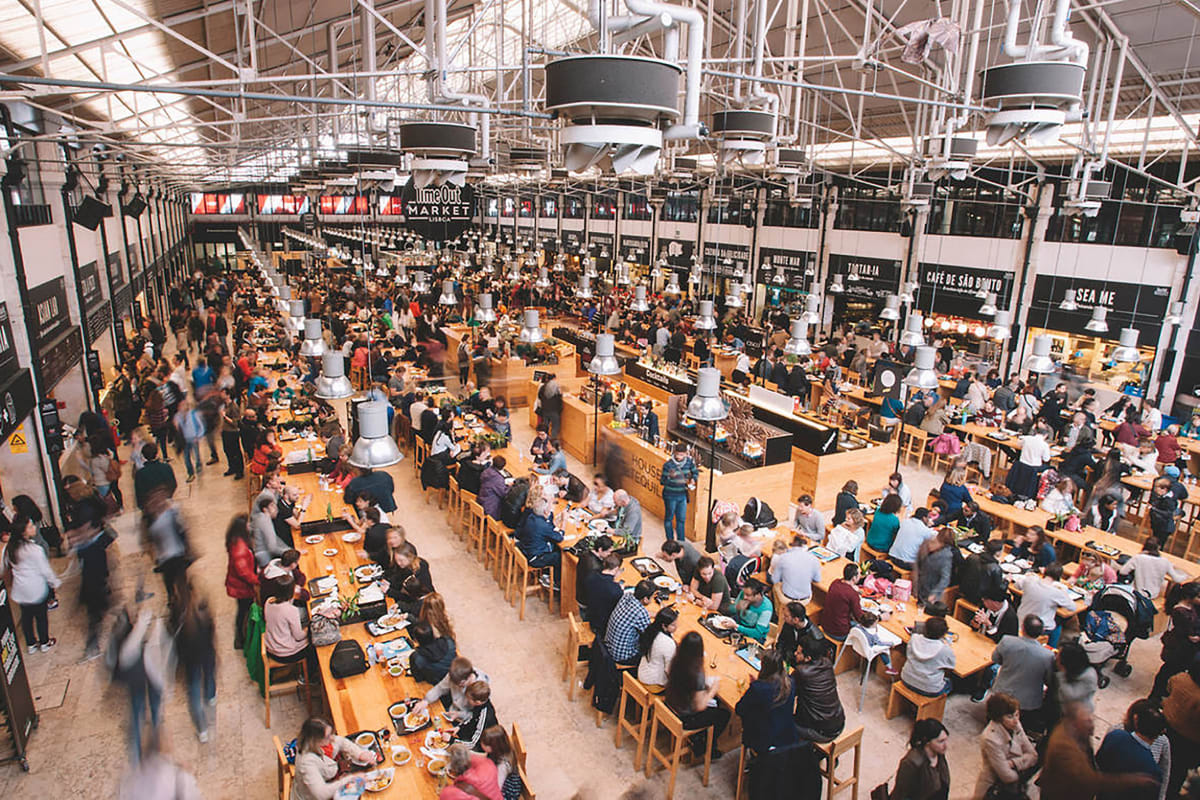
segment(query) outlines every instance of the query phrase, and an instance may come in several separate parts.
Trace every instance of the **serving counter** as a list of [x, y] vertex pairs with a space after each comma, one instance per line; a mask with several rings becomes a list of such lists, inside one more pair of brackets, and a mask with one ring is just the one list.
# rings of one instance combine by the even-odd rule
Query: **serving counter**
[[522, 357], [491, 356], [491, 377], [489, 385], [493, 397], [503, 397], [510, 409], [522, 408], [528, 404], [527, 385], [537, 371], [553, 373], [561, 380], [575, 377], [575, 349], [570, 343], [558, 342], [553, 347], [557, 357], [557, 363], [549, 363], [527, 364]]

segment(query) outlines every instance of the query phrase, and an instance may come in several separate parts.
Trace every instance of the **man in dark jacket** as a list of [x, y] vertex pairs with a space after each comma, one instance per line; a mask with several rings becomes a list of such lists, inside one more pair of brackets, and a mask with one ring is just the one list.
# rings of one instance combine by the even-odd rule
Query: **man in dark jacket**
[[622, 560], [620, 556], [612, 552], [610, 541], [608, 554], [604, 558], [597, 569], [589, 573], [583, 585], [583, 601], [580, 606], [587, 612], [585, 617], [593, 631], [601, 638], [605, 635], [610, 617], [623, 593], [622, 586], [615, 581], [622, 568]]
[[1200, 583], [1188, 582], [1177, 589], [1179, 596], [1169, 612], [1170, 624], [1163, 636], [1160, 657], [1164, 663], [1155, 677], [1151, 697], [1160, 699], [1166, 696], [1168, 679], [1188, 668], [1200, 648]]
[[[576, 570], [576, 599], [582, 608], [587, 606], [585, 587], [588, 576], [593, 573], [601, 570], [604, 559], [613, 552], [613, 543], [610, 537], [606, 535], [601, 535], [595, 539], [592, 550], [586, 550], [578, 556], [578, 562]], [[585, 620], [587, 615], [581, 615]]]
[[802, 363], [798, 362], [793, 366], [788, 375], [787, 388], [788, 394], [795, 397], [800, 397], [806, 403], [810, 393], [810, 383], [807, 374], [804, 369]]
[[139, 508], [143, 508], [146, 500], [152, 490], [161, 487], [165, 487], [169, 495], [173, 495], [177, 487], [177, 481], [171, 466], [159, 460], [158, 446], [154, 443], [146, 443], [141, 450], [146, 462], [134, 475], [134, 485], [136, 502]]
[[409, 633], [417, 645], [410, 658], [410, 672], [416, 680], [436, 685], [445, 677], [456, 655], [456, 646], [454, 641], [448, 637], [436, 637], [431, 625], [426, 620], [418, 620], [409, 627]]
[[837, 681], [825, 644], [812, 639], [803, 639], [795, 652], [796, 666], [792, 673], [792, 681], [796, 696], [794, 716], [801, 740], [817, 742], [832, 742], [845, 728], [845, 716], [838, 692]]
[[959, 587], [960, 595], [972, 604], [979, 605], [984, 597], [993, 591], [1003, 589], [1004, 585], [1003, 573], [998, 561], [998, 556], [1003, 546], [1001, 540], [989, 540], [984, 546], [984, 553], [973, 553], [964, 560], [959, 572]]
[[508, 486], [502, 473], [506, 465], [506, 459], [502, 456], [495, 456], [489, 466], [484, 469], [480, 476], [477, 498], [485, 513], [489, 517], [496, 520], [501, 520], [501, 507], [504, 499], [508, 492]]
[[973, 532], [972, 538], [979, 543], [985, 543], [990, 539], [993, 528], [992, 520], [987, 514], [981, 511], [977, 502], [971, 500], [963, 503], [949, 523], [969, 529]]
[[383, 512], [390, 514], [395, 511], [397, 507], [394, 498], [394, 481], [389, 473], [365, 468], [358, 468], [358, 475], [347, 484], [343, 494], [344, 503], [353, 505], [354, 499], [361, 493], [370, 494]]

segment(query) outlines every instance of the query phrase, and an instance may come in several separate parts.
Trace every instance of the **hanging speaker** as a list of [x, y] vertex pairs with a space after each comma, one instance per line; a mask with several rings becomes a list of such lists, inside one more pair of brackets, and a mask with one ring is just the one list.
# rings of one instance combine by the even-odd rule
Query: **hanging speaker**
[[80, 203], [74, 210], [73, 218], [74, 222], [90, 230], [96, 231], [104, 218], [111, 215], [112, 207], [90, 196], [85, 195]]
[[136, 193], [130, 200], [123, 205], [122, 210], [123, 215], [135, 218], [140, 217], [146, 207], [146, 203], [143, 197], [140, 193]]

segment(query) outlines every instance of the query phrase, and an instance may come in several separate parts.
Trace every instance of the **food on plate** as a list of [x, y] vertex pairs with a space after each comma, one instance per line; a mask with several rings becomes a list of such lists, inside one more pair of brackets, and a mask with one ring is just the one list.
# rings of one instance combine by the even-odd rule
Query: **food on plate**
[[437, 758], [430, 761], [427, 766], [428, 771], [433, 775], [439, 777], [445, 773], [448, 762], [445, 759]]
[[410, 761], [412, 756], [411, 752], [405, 745], [394, 745], [391, 749], [391, 757], [394, 764], [402, 766]]
[[359, 747], [369, 748], [375, 744], [376, 738], [374, 734], [369, 732], [362, 732], [355, 736], [355, 742]]
[[413, 729], [420, 727], [429, 721], [429, 714], [427, 709], [419, 712], [411, 712], [405, 715], [404, 720], [404, 724], [406, 728]]
[[319, 544], [324, 540], [324, 537], [320, 535], [311, 535], [306, 537], [305, 537], [304, 541], [308, 544], [312, 545]]
[[675, 581], [667, 576], [659, 576], [653, 579], [654, 584], [660, 588], [671, 589], [675, 586]]
[[322, 553], [327, 557], [332, 557], [337, 555], [339, 551], [335, 548], [326, 548]]
[[394, 774], [394, 768], [383, 768], [368, 773], [364, 776], [365, 780], [365, 790], [371, 792], [379, 792], [384, 790], [390, 786], [392, 782]]
[[360, 533], [355, 532], [350, 532], [342, 535], [342, 540], [347, 543], [353, 543], [358, 541], [362, 538]]
[[719, 630], [727, 631], [732, 630], [736, 627], [737, 624], [735, 620], [727, 616], [715, 615], [710, 620], [712, 625]]
[[392, 704], [388, 709], [389, 716], [396, 718], [402, 718], [408, 713], [408, 703], [404, 701], [400, 701]]
[[426, 734], [425, 741], [425, 746], [432, 750], [444, 750], [448, 748], [453, 741], [453, 735], [451, 731], [447, 730], [431, 730]]

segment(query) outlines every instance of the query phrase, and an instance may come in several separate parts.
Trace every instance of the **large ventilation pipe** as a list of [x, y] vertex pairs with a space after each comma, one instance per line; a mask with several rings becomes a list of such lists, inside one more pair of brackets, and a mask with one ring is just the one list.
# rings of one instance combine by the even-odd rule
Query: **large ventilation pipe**
[[755, 38], [754, 55], [754, 76], [755, 80], [752, 91], [752, 102], [764, 104], [772, 114], [772, 142], [776, 138], [778, 131], [778, 118], [779, 98], [777, 94], [766, 91], [762, 82], [765, 45], [767, 34], [767, 0], [755, 0], [756, 4]]
[[[472, 102], [487, 109], [491, 103], [490, 98], [482, 94], [460, 93], [450, 89], [445, 80], [450, 65], [446, 50], [447, 0], [425, 0], [426, 47], [428, 60], [433, 66], [429, 87], [431, 103], [461, 103], [469, 112]], [[481, 137], [480, 158], [486, 161], [490, 159], [490, 114], [470, 113], [468, 119], [470, 126], [479, 125]]]

